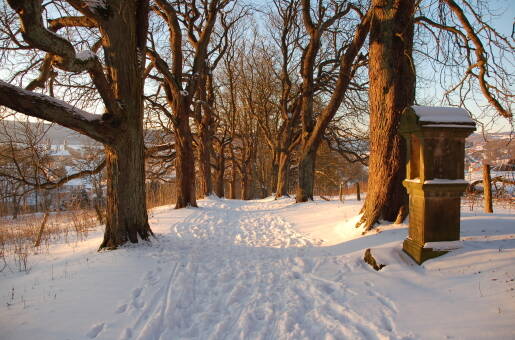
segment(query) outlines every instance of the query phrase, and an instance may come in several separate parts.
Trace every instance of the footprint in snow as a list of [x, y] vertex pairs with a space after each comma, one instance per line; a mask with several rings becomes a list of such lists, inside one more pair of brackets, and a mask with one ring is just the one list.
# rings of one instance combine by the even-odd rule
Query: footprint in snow
[[292, 275], [294, 279], [301, 279], [301, 274], [298, 272], [293, 272]]
[[136, 289], [132, 292], [133, 298], [137, 298], [141, 295], [142, 289], [143, 288], [138, 288]]
[[123, 304], [117, 307], [119, 308], [116, 309], [116, 313], [118, 314], [123, 313], [125, 312], [127, 308], [127, 304]]
[[119, 338], [119, 340], [127, 340], [131, 338], [132, 338], [132, 332], [131, 328], [125, 328], [123, 332], [121, 334]]
[[86, 335], [91, 339], [92, 339], [96, 338], [103, 329], [105, 325], [104, 323], [100, 323], [95, 325], [94, 325]]

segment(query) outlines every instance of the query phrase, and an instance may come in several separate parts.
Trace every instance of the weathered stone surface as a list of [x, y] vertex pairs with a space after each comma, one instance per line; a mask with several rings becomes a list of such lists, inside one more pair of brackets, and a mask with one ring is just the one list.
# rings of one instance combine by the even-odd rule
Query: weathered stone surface
[[[416, 114], [419, 109], [409, 108], [405, 111], [401, 120], [400, 132], [407, 141], [408, 150], [407, 171], [407, 178], [403, 183], [409, 194], [409, 211], [410, 219], [409, 234], [403, 245], [403, 249], [419, 264], [426, 260], [446, 253], [446, 251], [439, 251], [424, 247], [426, 242], [454, 241], [460, 238], [460, 197], [467, 187], [467, 183], [463, 180], [464, 176], [464, 148], [465, 138], [475, 130], [475, 124], [470, 120], [466, 111], [453, 108], [423, 108], [423, 117]], [[445, 116], [444, 112], [450, 112], [452, 117]], [[437, 121], [440, 116], [442, 121]]]
[[403, 245], [403, 249], [416, 263], [420, 264], [425, 261], [429, 259], [437, 257], [448, 253], [448, 251], [436, 250], [431, 249], [433, 248], [424, 248], [424, 246], [408, 238], [404, 240]]

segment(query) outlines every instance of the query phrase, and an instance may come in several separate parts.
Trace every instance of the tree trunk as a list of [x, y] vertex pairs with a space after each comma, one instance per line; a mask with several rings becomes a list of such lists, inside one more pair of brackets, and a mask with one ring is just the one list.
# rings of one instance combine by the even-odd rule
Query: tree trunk
[[251, 198], [250, 195], [250, 179], [245, 167], [241, 167], [243, 168], [241, 174], [241, 184], [240, 182], [241, 187], [241, 191], [240, 195], [242, 200], [248, 200]]
[[12, 217], [13, 219], [17, 219], [20, 210], [20, 206], [19, 199], [18, 201], [16, 194], [16, 190], [13, 194], [12, 202], [13, 206], [13, 212]]
[[232, 151], [231, 152], [232, 156], [231, 161], [231, 176], [229, 184], [229, 189], [228, 198], [231, 199], [235, 199], [236, 197], [236, 176], [237, 166], [236, 162], [235, 157]]
[[272, 192], [275, 192], [277, 198], [277, 191], [279, 183], [278, 182], [279, 164], [280, 152], [276, 151], [273, 151], [273, 156], [271, 166], [270, 189], [271, 187]]
[[196, 199], [195, 176], [195, 167], [193, 147], [193, 140], [189, 123], [189, 116], [178, 118], [178, 123], [175, 128], [176, 142], [176, 195], [177, 199], [175, 208], [177, 209], [190, 206], [197, 207]]
[[288, 197], [288, 174], [290, 161], [288, 152], [280, 152], [279, 157], [278, 172], [277, 176], [276, 199], [284, 196]]
[[491, 184], [490, 165], [485, 163], [483, 165], [483, 177], [484, 199], [484, 212], [487, 213], [493, 213], [492, 192]]
[[223, 148], [222, 151], [222, 155], [220, 155], [217, 161], [217, 169], [215, 173], [215, 193], [219, 198], [223, 198], [224, 196], [224, 187], [225, 165], [225, 158], [223, 154]]
[[149, 226], [146, 206], [143, 136], [136, 133], [128, 132], [116, 148], [108, 146], [105, 147], [107, 176], [107, 193], [106, 224], [104, 236], [100, 249], [114, 249], [128, 241], [136, 244], [139, 239], [148, 240], [152, 232]]
[[314, 177], [316, 154], [316, 146], [308, 147], [308, 151], [303, 152], [300, 156], [298, 168], [298, 180], [296, 192], [296, 203], [305, 202], [309, 200], [313, 200], [314, 181]]
[[368, 187], [367, 196], [362, 211], [363, 215], [357, 226], [363, 225], [367, 231], [372, 228], [379, 219], [384, 219], [388, 221], [402, 221], [406, 215], [407, 193], [401, 182], [405, 177], [406, 147], [403, 138], [397, 133], [401, 112], [408, 106], [413, 104], [415, 93], [415, 71], [412, 61], [414, 0], [373, 0], [373, 17], [370, 32], [369, 71], [370, 87], [369, 93], [370, 107], [370, 154]]
[[211, 167], [211, 163], [210, 140], [208, 128], [201, 124], [199, 135], [200, 133], [198, 146], [199, 170], [200, 173], [199, 180], [200, 193], [201, 197], [205, 197], [211, 195], [213, 190], [212, 190]]
[[137, 243], [139, 238], [146, 241], [153, 234], [148, 223], [146, 204], [145, 171], [143, 124], [143, 91], [144, 81], [143, 77], [144, 65], [139, 59], [145, 51], [148, 22], [148, 3], [135, 1], [131, 2], [118, 3], [113, 9], [117, 14], [110, 17], [101, 28], [105, 30], [103, 45], [105, 57], [111, 66], [108, 70], [115, 96], [122, 109], [123, 117], [119, 117], [120, 121], [116, 137], [111, 145], [105, 147], [107, 170], [107, 192], [106, 225], [104, 238], [100, 248], [113, 249], [127, 242]]
[[356, 197], [357, 201], [360, 201], [361, 199], [360, 188], [360, 184], [358, 181], [356, 184]]
[[[212, 75], [208, 75], [200, 80], [199, 87], [200, 100], [207, 103], [207, 105], [197, 107], [200, 111], [196, 114], [196, 118], [199, 136], [198, 150], [199, 154], [199, 167], [200, 177], [199, 179], [200, 195], [204, 197], [211, 195], [213, 190], [211, 171], [211, 157], [213, 149], [212, 143], [213, 127], [213, 115], [212, 108], [214, 105], [214, 95]], [[199, 113], [203, 111], [203, 115]]]

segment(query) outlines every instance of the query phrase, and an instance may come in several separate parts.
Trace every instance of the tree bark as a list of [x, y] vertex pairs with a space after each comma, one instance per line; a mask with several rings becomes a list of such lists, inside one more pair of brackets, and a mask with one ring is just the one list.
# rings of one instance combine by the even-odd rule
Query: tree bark
[[278, 184], [279, 163], [280, 154], [278, 151], [274, 151], [272, 160], [271, 165], [270, 186], [271, 190], [276, 193], [278, 188], [279, 182]]
[[414, 65], [412, 61], [414, 0], [373, 0], [373, 17], [370, 34], [369, 70], [370, 88], [369, 92], [370, 108], [370, 149], [369, 174], [367, 196], [362, 211], [363, 215], [357, 226], [363, 225], [369, 231], [379, 219], [398, 222], [404, 219], [407, 213], [407, 193], [401, 182], [405, 177], [406, 148], [404, 140], [397, 132], [401, 114], [404, 108], [413, 104], [415, 95], [415, 74]]
[[146, 205], [145, 170], [143, 124], [143, 90], [144, 82], [143, 77], [144, 65], [139, 59], [145, 51], [148, 20], [148, 3], [136, 1], [130, 4], [126, 3], [120, 3], [112, 10], [119, 14], [111, 17], [101, 29], [106, 31], [103, 44], [106, 59], [110, 61], [109, 78], [114, 80], [113, 91], [123, 110], [116, 136], [114, 143], [105, 147], [107, 163], [107, 190], [106, 227], [103, 241], [100, 248], [112, 249], [127, 242], [138, 243], [138, 237], [147, 241], [152, 232], [149, 226]]
[[279, 152], [279, 159], [277, 179], [276, 195], [276, 199], [284, 196], [289, 197], [288, 190], [288, 186], [290, 158], [289, 152]]
[[107, 192], [106, 223], [104, 239], [99, 249], [114, 249], [118, 246], [127, 242], [137, 243], [139, 239], [148, 240], [152, 233], [148, 223], [146, 207], [143, 136], [134, 131], [131, 134], [128, 130], [121, 142], [115, 146], [106, 146], [105, 150], [107, 166]]
[[193, 145], [193, 139], [190, 128], [188, 115], [178, 120], [175, 130], [176, 142], [176, 195], [177, 199], [175, 209], [178, 209], [190, 206], [197, 207], [196, 199], [195, 176], [195, 167]]
[[229, 189], [228, 198], [231, 199], [235, 199], [236, 197], [236, 191], [235, 193], [236, 187], [236, 176], [237, 166], [235, 156], [233, 151], [231, 149], [231, 176], [229, 184]]
[[214, 105], [214, 95], [212, 75], [206, 75], [199, 83], [199, 92], [198, 94], [202, 103], [206, 103], [198, 108], [199, 112], [195, 115], [198, 128], [198, 149], [199, 169], [200, 175], [199, 179], [200, 195], [204, 197], [211, 195], [213, 191], [213, 188], [211, 172], [211, 157], [213, 148], [212, 144], [213, 128], [213, 114], [212, 109]]
[[249, 200], [249, 184], [248, 173], [247, 175], [246, 171], [243, 171], [241, 175], [240, 190], [240, 199], [245, 200]]
[[199, 141], [197, 144], [198, 149], [199, 169], [200, 174], [199, 178], [200, 196], [205, 197], [211, 195], [213, 190], [212, 188], [211, 167], [211, 162], [210, 139], [208, 127], [203, 124], [201, 124], [199, 131]]
[[223, 135], [220, 139], [214, 138], [214, 141], [216, 141], [218, 146], [217, 151], [213, 150], [213, 155], [215, 155], [216, 164], [214, 166], [215, 171], [214, 174], [214, 190], [216, 195], [220, 198], [225, 197], [225, 188], [224, 184], [225, 176], [226, 156], [225, 151], [230, 139], [227, 138], [226, 133], [228, 131], [224, 131]]
[[315, 178], [314, 173], [315, 169], [316, 151], [318, 145], [314, 146], [316, 147], [312, 147], [302, 153], [299, 160], [298, 169], [298, 182], [296, 192], [296, 203], [305, 202], [309, 200], [313, 200], [314, 178]]
[[215, 195], [220, 198], [223, 198], [225, 194], [224, 191], [224, 187], [225, 165], [225, 157], [223, 153], [224, 151], [222, 146], [221, 156], [220, 154], [217, 161], [217, 168], [215, 172], [215, 184], [214, 188], [215, 192]]
[[484, 199], [484, 212], [487, 213], [493, 213], [492, 193], [491, 182], [490, 165], [485, 163], [483, 165], [483, 177]]
[[240, 189], [240, 195], [242, 200], [249, 200], [252, 198], [251, 187], [251, 181], [252, 177], [251, 172], [251, 166], [250, 161], [248, 162], [244, 161], [241, 167], [241, 171], [240, 172], [241, 176]]

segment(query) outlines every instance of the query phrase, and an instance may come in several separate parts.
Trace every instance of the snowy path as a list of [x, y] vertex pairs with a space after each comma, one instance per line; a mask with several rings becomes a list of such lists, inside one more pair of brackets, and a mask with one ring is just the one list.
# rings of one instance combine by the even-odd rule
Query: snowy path
[[[341, 259], [331, 256], [313, 256], [310, 251], [313, 245], [321, 243], [298, 232], [278, 215], [269, 213], [275, 206], [255, 202], [227, 201], [214, 200], [205, 203], [203, 208], [172, 227], [172, 232], [160, 237], [160, 242], [147, 254], [155, 259], [156, 264], [134, 290], [129, 298], [118, 306], [112, 320], [93, 326], [88, 334], [90, 338], [111, 339], [116, 336], [115, 332], [124, 329], [116, 338], [123, 339], [333, 339], [402, 339], [394, 328], [395, 304], [386, 297], [377, 295], [371, 283], [366, 282], [356, 287], [348, 287], [345, 282], [345, 272], [360, 264], [338, 263]], [[324, 267], [339, 266], [335, 277], [324, 277]]]
[[[154, 208], [150, 215], [150, 224], [159, 237], [150, 244], [128, 245], [112, 252], [96, 252], [103, 236], [100, 228], [82, 242], [56, 243], [46, 252], [30, 255], [30, 273], [3, 270], [0, 274], [0, 340], [85, 340], [268, 339], [323, 339], [462, 340], [513, 339], [515, 314], [515, 215], [512, 210], [486, 214], [466, 208], [462, 213], [462, 248], [418, 266], [402, 252], [402, 242], [407, 233], [407, 225], [383, 224], [373, 232], [364, 235], [354, 227], [361, 203], [350, 199], [344, 202], [318, 200], [296, 205], [292, 199], [246, 201], [209, 199], [199, 200], [200, 208], [175, 210], [169, 206]], [[363, 252], [370, 247], [376, 259], [387, 266], [377, 273], [363, 262]]]

